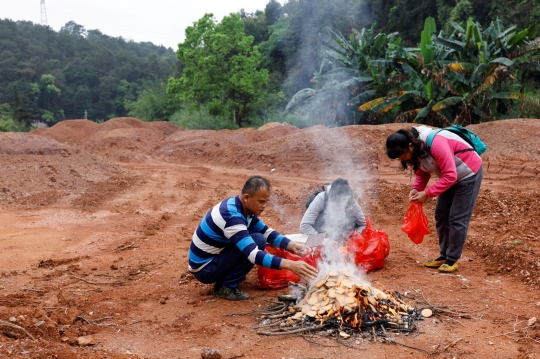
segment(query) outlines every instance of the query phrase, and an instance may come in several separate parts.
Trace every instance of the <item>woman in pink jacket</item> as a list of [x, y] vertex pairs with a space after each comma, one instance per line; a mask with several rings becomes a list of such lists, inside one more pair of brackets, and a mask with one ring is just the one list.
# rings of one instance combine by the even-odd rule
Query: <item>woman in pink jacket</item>
[[[415, 173], [415, 180], [409, 195], [409, 200], [423, 202], [430, 198], [437, 198], [435, 213], [436, 226], [439, 239], [440, 253], [439, 258], [427, 260], [425, 267], [437, 268], [442, 272], [454, 272], [458, 267], [457, 261], [461, 256], [474, 207], [478, 196], [483, 174], [481, 158], [470, 145], [459, 136], [449, 131], [443, 130], [437, 133], [433, 139], [429, 153], [426, 148], [427, 137], [432, 130], [424, 125], [400, 130], [388, 137], [386, 142], [387, 156], [392, 159], [399, 159], [404, 169], [411, 166]], [[432, 174], [436, 174], [439, 179], [430, 186], [426, 188]]]

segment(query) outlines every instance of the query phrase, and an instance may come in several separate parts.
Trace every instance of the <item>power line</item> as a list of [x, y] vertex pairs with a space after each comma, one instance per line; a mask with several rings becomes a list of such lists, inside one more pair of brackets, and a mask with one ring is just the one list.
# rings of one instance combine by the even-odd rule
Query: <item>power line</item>
[[45, 4], [45, 0], [41, 0], [40, 11], [41, 9], [41, 25], [45, 25], [48, 26], [47, 16], [46, 11]]

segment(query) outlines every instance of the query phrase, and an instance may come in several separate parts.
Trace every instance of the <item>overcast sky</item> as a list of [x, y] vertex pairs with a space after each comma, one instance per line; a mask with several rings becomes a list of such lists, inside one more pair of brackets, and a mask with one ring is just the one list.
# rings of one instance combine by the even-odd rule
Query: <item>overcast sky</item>
[[[176, 49], [178, 43], [183, 41], [185, 28], [191, 25], [206, 13], [213, 13], [218, 21], [232, 12], [236, 12], [243, 8], [249, 13], [264, 9], [269, 0], [142, 0], [45, 0], [45, 5], [48, 23], [56, 31], [71, 20], [83, 26], [88, 30], [97, 29], [108, 36], [119, 37], [137, 42], [150, 41], [157, 45], [162, 45]], [[41, 23], [41, 0], [0, 0], [0, 18], [4, 19], [32, 21], [37, 24]], [[287, 1], [279, 0], [282, 4]]]

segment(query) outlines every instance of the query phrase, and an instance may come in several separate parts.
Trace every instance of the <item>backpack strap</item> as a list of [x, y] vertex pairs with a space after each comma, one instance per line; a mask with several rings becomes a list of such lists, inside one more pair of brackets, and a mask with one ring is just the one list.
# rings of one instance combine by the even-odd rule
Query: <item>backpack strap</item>
[[434, 138], [439, 132], [443, 130], [444, 129], [440, 129], [436, 130], [432, 130], [429, 134], [426, 141], [426, 149], [429, 155], [431, 155], [430, 150], [431, 150], [431, 146]]
[[471, 142], [458, 133], [447, 128], [443, 128], [445, 129], [432, 130], [429, 134], [426, 141], [426, 149], [429, 155], [431, 155], [431, 151], [430, 153], [432, 143], [434, 138], [440, 131], [445, 130], [449, 131], [458, 135], [465, 141], [470, 145], [473, 147], [469, 148], [460, 150], [454, 152], [454, 156], [455, 155], [459, 153], [470, 151], [475, 151], [474, 147]]

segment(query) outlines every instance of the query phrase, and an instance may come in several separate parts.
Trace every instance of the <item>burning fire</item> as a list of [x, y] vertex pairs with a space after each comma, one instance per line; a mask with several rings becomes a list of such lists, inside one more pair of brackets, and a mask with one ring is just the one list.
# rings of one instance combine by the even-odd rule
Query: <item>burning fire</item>
[[308, 288], [297, 286], [303, 289], [303, 296], [297, 304], [288, 307], [288, 314], [285, 325], [290, 326], [304, 322], [311, 322], [315, 324], [326, 324], [337, 327], [341, 330], [361, 330], [368, 327], [382, 325], [383, 327], [406, 331], [414, 329], [414, 319], [418, 315], [415, 308], [401, 300], [398, 293], [380, 289], [364, 281], [357, 279], [346, 270], [333, 270]]

